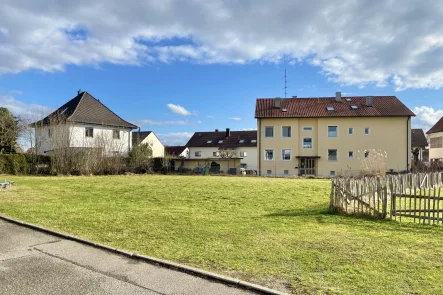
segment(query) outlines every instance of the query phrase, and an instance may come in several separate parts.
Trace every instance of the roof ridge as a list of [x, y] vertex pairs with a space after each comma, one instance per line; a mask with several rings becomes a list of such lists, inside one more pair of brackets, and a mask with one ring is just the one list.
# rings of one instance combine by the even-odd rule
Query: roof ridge
[[[84, 95], [87, 92], [85, 91], [84, 91], [80, 94], [82, 95], [74, 110], [70, 116], [66, 118], [67, 121], [75, 114], [79, 106], [83, 99]], [[78, 93], [77, 97], [79, 95]]]

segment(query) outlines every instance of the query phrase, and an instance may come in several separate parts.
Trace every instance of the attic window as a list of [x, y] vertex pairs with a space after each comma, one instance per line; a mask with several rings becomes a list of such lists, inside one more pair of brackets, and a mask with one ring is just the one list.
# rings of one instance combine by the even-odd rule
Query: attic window
[[254, 140], [251, 140], [251, 143], [256, 143], [258, 141]]
[[212, 143], [212, 140], [210, 140], [206, 142], [209, 144]]
[[244, 140], [240, 140], [239, 143], [244, 143], [246, 141]]
[[287, 112], [287, 110], [288, 109], [284, 108], [283, 107], [282, 112]]
[[349, 102], [351, 101], [351, 98], [345, 98], [346, 101]]
[[328, 106], [327, 109], [329, 111], [334, 111], [334, 107], [330, 106]]
[[353, 105], [352, 104], [351, 109], [355, 110], [359, 108], [355, 105]]
[[223, 143], [223, 140], [219, 140], [218, 143]]

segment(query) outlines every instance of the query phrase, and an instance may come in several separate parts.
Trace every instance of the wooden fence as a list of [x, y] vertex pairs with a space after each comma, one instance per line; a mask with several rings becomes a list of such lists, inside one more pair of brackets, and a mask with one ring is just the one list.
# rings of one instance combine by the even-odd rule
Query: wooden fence
[[443, 186], [442, 177], [442, 173], [391, 175], [380, 177], [367, 177], [359, 179], [351, 178], [333, 178], [330, 199], [330, 211], [346, 214], [351, 214], [369, 216], [382, 219], [387, 218], [399, 221], [409, 221], [427, 224], [443, 224], [443, 199], [441, 192]]

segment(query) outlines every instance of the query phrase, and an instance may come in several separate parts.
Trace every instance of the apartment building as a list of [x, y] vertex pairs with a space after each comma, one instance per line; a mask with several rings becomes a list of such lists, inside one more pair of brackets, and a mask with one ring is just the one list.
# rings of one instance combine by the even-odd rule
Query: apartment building
[[362, 171], [366, 159], [378, 153], [384, 154], [384, 166], [387, 171], [403, 171], [411, 168], [411, 117], [416, 115], [395, 96], [342, 97], [341, 93], [337, 92], [335, 97], [301, 98], [293, 97], [288, 99], [274, 98], [259, 98], [256, 102], [255, 118], [257, 119], [258, 143], [257, 149], [258, 153], [257, 161], [259, 174], [264, 175], [298, 176], [311, 175], [319, 176], [356, 175]]
[[426, 133], [429, 137], [430, 146], [429, 151], [429, 158], [431, 162], [434, 161], [443, 161], [443, 117]]

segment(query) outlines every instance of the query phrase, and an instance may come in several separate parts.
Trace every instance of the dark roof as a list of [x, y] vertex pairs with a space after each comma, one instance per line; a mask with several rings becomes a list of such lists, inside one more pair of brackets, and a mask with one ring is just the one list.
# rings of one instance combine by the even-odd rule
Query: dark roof
[[443, 132], [443, 117], [427, 132], [425, 133], [428, 134], [440, 132]]
[[41, 124], [46, 125], [50, 124], [52, 120], [62, 120], [65, 122], [69, 122], [93, 124], [129, 128], [133, 129], [138, 127], [124, 120], [87, 92], [81, 92], [75, 97], [43, 119], [32, 124], [33, 125]]
[[136, 131], [132, 132], [132, 144], [133, 146], [138, 144], [142, 142], [147, 136], [153, 132], [151, 131], [145, 131], [137, 132], [139, 131]]
[[426, 137], [423, 130], [421, 129], [412, 129], [411, 132], [411, 137], [412, 147], [426, 148], [425, 147], [429, 145], [428, 144]]
[[186, 146], [165, 146], [165, 154], [171, 155], [174, 156], [179, 156], [186, 148]]
[[[231, 131], [229, 137], [226, 137], [226, 131], [212, 132], [196, 132], [190, 139], [186, 145], [188, 147], [214, 147], [225, 148], [248, 147], [253, 147], [257, 146], [257, 131], [256, 130], [252, 131]], [[240, 143], [241, 140], [244, 140], [244, 142]], [[255, 143], [250, 141], [255, 140]], [[223, 142], [219, 143], [222, 139]]]
[[[340, 117], [369, 117], [392, 116], [414, 116], [416, 115], [395, 96], [373, 96], [373, 106], [369, 108], [366, 104], [366, 97], [351, 97], [343, 96], [340, 102], [336, 102], [334, 97], [304, 98], [295, 98], [281, 99], [281, 108], [274, 108], [275, 99], [269, 98], [261, 98], [257, 99], [256, 103], [255, 118], [261, 118], [293, 117], [297, 118]], [[334, 111], [328, 111], [326, 107], [333, 107]], [[356, 106], [356, 109], [352, 109], [351, 106]], [[345, 101], [348, 97], [350, 101]], [[286, 108], [286, 112], [281, 111]]]

